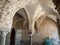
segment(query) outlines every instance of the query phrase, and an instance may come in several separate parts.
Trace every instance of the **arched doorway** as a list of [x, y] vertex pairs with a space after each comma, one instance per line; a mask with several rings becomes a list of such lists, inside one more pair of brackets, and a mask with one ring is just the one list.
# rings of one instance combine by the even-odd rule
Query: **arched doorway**
[[[29, 32], [29, 20], [26, 12], [24, 8], [23, 8], [19, 10], [15, 13], [15, 14], [13, 18], [13, 22], [11, 32], [8, 33], [6, 37], [6, 44], [4, 45], [30, 45], [30, 40], [29, 35], [30, 37]], [[9, 39], [9, 40], [8, 41], [8, 39]]]
[[30, 45], [29, 42], [30, 38], [29, 40], [29, 32], [28, 34], [29, 30], [29, 22], [27, 14], [24, 8], [23, 8], [19, 10], [15, 13], [15, 15], [13, 19], [13, 24], [12, 25], [14, 26], [12, 26], [15, 30], [16, 31], [15, 40], [15, 45]]

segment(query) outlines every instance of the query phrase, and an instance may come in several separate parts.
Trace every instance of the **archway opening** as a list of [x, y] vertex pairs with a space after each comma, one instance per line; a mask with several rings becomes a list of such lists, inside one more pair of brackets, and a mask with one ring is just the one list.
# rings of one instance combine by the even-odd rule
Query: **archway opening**
[[15, 30], [16, 29], [12, 28], [10, 39], [10, 45], [15, 45]]
[[13, 17], [13, 22], [12, 26], [15, 30], [16, 34], [15, 32], [16, 36], [15, 34], [15, 45], [30, 45], [29, 42], [30, 44], [29, 39], [30, 41], [29, 36], [29, 32], [28, 34], [29, 30], [29, 20], [26, 12], [24, 8], [23, 8], [19, 10], [15, 13], [14, 19]]
[[[26, 12], [24, 8], [23, 8], [19, 10], [15, 13], [15, 14], [13, 18], [12, 28], [11, 32], [8, 33], [6, 37], [6, 45], [30, 45], [30, 40], [29, 36], [30, 38], [29, 31], [29, 20]], [[8, 39], [9, 39], [9, 40], [8, 41]]]

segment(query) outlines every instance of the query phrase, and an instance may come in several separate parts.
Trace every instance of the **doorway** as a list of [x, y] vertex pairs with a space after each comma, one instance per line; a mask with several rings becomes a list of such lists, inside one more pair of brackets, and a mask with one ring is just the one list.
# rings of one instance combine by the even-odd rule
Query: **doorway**
[[15, 45], [15, 30], [16, 29], [12, 28], [10, 39], [10, 45]]

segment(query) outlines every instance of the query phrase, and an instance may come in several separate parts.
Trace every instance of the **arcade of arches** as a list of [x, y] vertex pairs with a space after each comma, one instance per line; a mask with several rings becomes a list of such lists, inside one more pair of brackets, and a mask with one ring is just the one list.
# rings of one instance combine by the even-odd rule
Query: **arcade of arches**
[[46, 45], [44, 42], [46, 38], [53, 39], [53, 45], [60, 45], [60, 4], [59, 6], [60, 1], [58, 0], [0, 0], [0, 45]]

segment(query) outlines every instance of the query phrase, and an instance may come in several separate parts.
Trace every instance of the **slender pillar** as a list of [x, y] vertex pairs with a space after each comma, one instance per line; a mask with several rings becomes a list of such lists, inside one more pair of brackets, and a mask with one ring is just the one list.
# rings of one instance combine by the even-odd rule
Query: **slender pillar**
[[0, 45], [1, 43], [1, 37], [2, 39], [1, 33], [3, 32], [0, 32]]
[[0, 40], [0, 45], [5, 45], [5, 43], [7, 32], [5, 32], [1, 31], [0, 34], [0, 38], [1, 42]]
[[30, 45], [32, 45], [32, 32], [30, 30], [29, 34], [30, 38]]
[[16, 31], [15, 40], [15, 45], [22, 45], [21, 39], [22, 41], [22, 36], [21, 32], [23, 31], [19, 30], [21, 31]]

